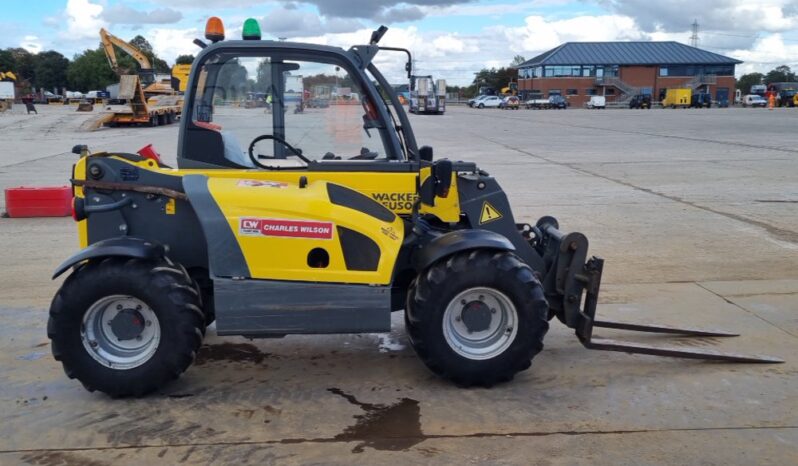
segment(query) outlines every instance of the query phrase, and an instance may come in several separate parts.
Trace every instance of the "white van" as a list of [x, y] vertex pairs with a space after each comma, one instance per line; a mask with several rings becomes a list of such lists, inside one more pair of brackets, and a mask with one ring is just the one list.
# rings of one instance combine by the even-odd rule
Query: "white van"
[[606, 98], [603, 96], [591, 96], [589, 101], [587, 103], [587, 109], [606, 109]]
[[744, 96], [742, 105], [745, 107], [751, 106], [752, 107], [763, 107], [767, 106], [767, 100], [762, 97], [763, 96], [752, 94]]

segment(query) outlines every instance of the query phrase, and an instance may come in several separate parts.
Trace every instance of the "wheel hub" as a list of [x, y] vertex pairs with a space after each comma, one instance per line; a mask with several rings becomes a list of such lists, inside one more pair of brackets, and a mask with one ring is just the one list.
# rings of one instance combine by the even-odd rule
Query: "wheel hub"
[[491, 322], [491, 310], [489, 306], [483, 302], [478, 300], [470, 301], [464, 306], [461, 314], [463, 323], [470, 333], [483, 331], [489, 329]]
[[131, 369], [146, 363], [155, 353], [158, 348], [161, 337], [161, 329], [157, 315], [145, 302], [133, 296], [119, 295], [111, 295], [100, 299], [90, 306], [84, 314], [81, 331], [81, 339], [84, 347], [90, 356], [104, 366], [119, 370]]
[[124, 309], [119, 312], [111, 319], [110, 324], [111, 330], [114, 336], [120, 341], [131, 340], [140, 337], [145, 327], [145, 321], [141, 313], [134, 309]]
[[485, 287], [474, 287], [461, 292], [451, 299], [444, 312], [443, 319], [443, 334], [446, 341], [453, 351], [466, 358], [474, 360], [482, 360], [491, 359], [501, 354], [511, 346], [517, 334], [518, 315], [514, 304], [505, 294], [495, 288]]

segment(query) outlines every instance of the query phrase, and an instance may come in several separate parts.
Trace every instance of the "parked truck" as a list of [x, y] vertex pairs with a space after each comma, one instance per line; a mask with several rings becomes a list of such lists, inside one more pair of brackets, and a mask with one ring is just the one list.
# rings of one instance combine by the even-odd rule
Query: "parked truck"
[[445, 110], [446, 81], [442, 79], [435, 81], [431, 75], [425, 76], [420, 76], [412, 75], [410, 78], [410, 97], [409, 112], [414, 113], [443, 114]]
[[157, 95], [146, 98], [139, 75], [124, 75], [120, 77], [119, 99], [127, 102], [127, 108], [118, 109], [110, 113], [103, 124], [112, 127], [125, 125], [154, 126], [169, 124], [176, 122], [181, 115], [183, 106], [183, 97], [179, 95]]

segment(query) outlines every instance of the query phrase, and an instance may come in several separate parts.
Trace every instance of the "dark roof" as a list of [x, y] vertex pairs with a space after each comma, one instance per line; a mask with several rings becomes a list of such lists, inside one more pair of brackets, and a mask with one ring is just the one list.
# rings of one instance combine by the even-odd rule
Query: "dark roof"
[[543, 65], [647, 65], [670, 64], [710, 64], [727, 65], [743, 63], [738, 60], [673, 41], [664, 42], [641, 41], [637, 42], [568, 42], [535, 57], [517, 66], [518, 68]]

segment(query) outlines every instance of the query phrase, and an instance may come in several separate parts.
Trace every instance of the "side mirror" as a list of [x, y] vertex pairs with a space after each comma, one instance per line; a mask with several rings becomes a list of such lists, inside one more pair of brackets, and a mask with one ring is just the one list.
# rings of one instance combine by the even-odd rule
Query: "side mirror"
[[448, 197], [449, 191], [451, 186], [451, 182], [453, 169], [452, 162], [448, 160], [440, 160], [433, 165], [432, 170], [432, 176], [434, 180], [434, 192], [436, 197], [444, 198]]
[[87, 145], [83, 145], [79, 144], [78, 145], [74, 145], [71, 151], [72, 153], [77, 155], [81, 155], [84, 150], [85, 152], [88, 148]]
[[429, 146], [422, 146], [419, 150], [419, 155], [421, 160], [429, 162], [433, 162], [433, 148]]

